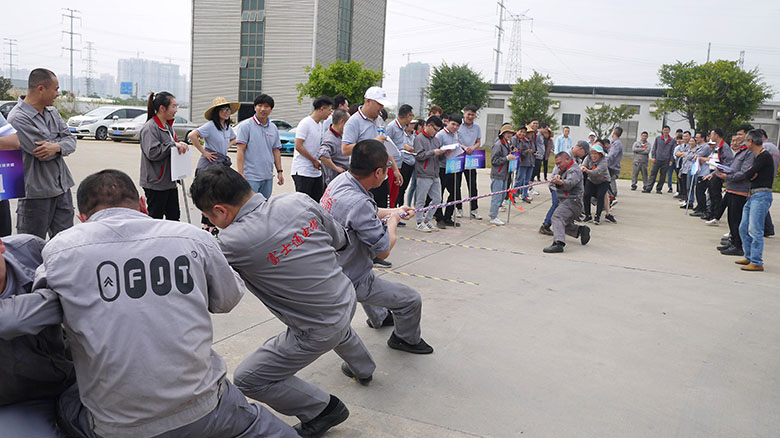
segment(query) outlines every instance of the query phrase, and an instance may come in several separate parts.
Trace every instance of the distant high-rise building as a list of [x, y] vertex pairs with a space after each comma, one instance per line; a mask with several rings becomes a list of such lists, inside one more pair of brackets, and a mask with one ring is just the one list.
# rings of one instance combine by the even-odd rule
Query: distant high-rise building
[[416, 114], [423, 114], [427, 106], [427, 88], [429, 84], [430, 68], [429, 64], [414, 62], [406, 65], [400, 68], [399, 83], [399, 98], [398, 105], [407, 104], [411, 105], [414, 109]]
[[150, 92], [168, 91], [176, 97], [179, 104], [188, 102], [189, 98], [186, 86], [186, 76], [179, 73], [180, 65], [159, 62], [140, 58], [119, 59], [118, 66], [117, 83], [132, 82], [134, 94], [144, 100]]
[[387, 0], [194, 0], [193, 8], [191, 89], [193, 118], [197, 121], [215, 97], [222, 96], [242, 103], [239, 120], [254, 113], [252, 102], [261, 93], [270, 94], [276, 102], [272, 118], [283, 119], [295, 123], [311, 112], [310, 98], [299, 104], [296, 85], [309, 80], [304, 68], [318, 62], [324, 65], [340, 60], [363, 62], [366, 68], [381, 71], [383, 67], [385, 24]]

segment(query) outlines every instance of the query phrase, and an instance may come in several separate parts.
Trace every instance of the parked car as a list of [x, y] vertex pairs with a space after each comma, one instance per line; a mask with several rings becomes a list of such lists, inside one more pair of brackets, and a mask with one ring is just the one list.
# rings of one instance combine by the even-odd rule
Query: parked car
[[271, 122], [275, 124], [277, 127], [280, 133], [284, 131], [289, 131], [289, 130], [294, 128], [294, 125], [293, 125], [286, 121], [282, 120], [276, 120], [272, 119]]
[[18, 101], [14, 100], [11, 100], [7, 101], [0, 101], [0, 113], [3, 117], [7, 119], [10, 112], [12, 108], [16, 105]]
[[295, 136], [296, 128], [294, 127], [282, 133], [281, 129], [279, 133], [281, 145], [282, 146], [280, 152], [284, 155], [293, 155], [294, 151], [295, 143]]
[[[120, 142], [124, 140], [140, 141], [140, 130], [147, 121], [147, 114], [145, 113], [127, 122], [113, 124], [109, 127], [108, 134], [113, 141]], [[199, 126], [190, 122], [183, 117], [175, 116], [173, 126], [178, 140], [188, 142], [189, 144], [189, 134]]]
[[108, 136], [108, 129], [109, 125], [130, 121], [134, 118], [142, 114], [146, 114], [147, 109], [140, 107], [102, 106], [86, 113], [86, 114], [69, 118], [67, 123], [70, 130], [78, 139], [85, 137], [93, 137], [98, 140], [105, 140]]

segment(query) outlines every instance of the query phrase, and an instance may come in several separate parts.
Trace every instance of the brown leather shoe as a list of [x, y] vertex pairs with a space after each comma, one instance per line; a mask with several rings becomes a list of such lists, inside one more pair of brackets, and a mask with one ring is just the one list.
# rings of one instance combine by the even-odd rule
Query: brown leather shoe
[[750, 263], [741, 268], [741, 270], [746, 271], [762, 271], [764, 270], [763, 265], [757, 265]]
[[736, 261], [734, 262], [737, 264], [742, 265], [746, 265], [750, 264], [749, 260], [745, 259], [747, 258], [743, 258]]

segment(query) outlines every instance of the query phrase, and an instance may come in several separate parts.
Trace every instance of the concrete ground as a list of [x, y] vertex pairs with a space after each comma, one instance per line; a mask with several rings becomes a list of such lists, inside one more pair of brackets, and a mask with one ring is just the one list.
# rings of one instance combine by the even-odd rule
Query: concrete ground
[[[424, 297], [423, 336], [436, 350], [432, 356], [416, 356], [389, 349], [385, 343], [391, 329], [368, 329], [361, 308], [352, 323], [376, 359], [378, 367], [371, 385], [366, 388], [340, 374], [340, 358], [330, 352], [297, 375], [340, 397], [352, 411], [349, 419], [326, 435], [334, 437], [776, 437], [780, 428], [780, 244], [777, 237], [765, 240], [765, 273], [741, 273], [733, 258], [720, 255], [715, 249], [728, 226], [707, 227], [697, 218], [685, 217], [669, 194], [631, 192], [627, 181], [619, 181], [620, 201], [614, 211], [618, 223], [592, 226], [592, 242], [585, 247], [570, 239], [563, 254], [542, 254], [551, 239], [536, 232], [551, 202], [547, 188], [521, 211], [513, 209], [507, 227], [487, 225], [488, 199], [480, 203], [483, 221], [462, 219], [462, 227], [424, 235], [407, 226], [389, 259], [394, 268], [378, 274], [413, 287]], [[253, 295], [247, 294], [233, 313], [213, 316], [215, 349], [224, 356], [231, 372], [245, 356], [284, 328]], [[107, 166], [124, 170], [137, 180], [140, 154], [138, 145], [82, 140], [68, 163], [77, 181]], [[291, 191], [290, 158], [284, 158], [285, 186], [273, 188], [276, 194]], [[488, 171], [479, 173], [480, 193], [488, 193]], [[775, 203], [771, 212], [780, 221], [780, 207]], [[192, 209], [192, 223], [199, 223], [199, 214]]]

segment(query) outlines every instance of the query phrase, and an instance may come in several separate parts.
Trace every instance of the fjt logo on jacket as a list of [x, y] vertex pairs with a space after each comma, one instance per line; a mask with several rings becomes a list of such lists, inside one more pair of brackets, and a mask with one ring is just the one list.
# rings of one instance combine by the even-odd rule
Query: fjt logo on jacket
[[194, 289], [194, 283], [190, 271], [190, 261], [187, 256], [181, 255], [175, 259], [172, 264], [167, 258], [159, 256], [153, 258], [147, 265], [139, 259], [133, 258], [126, 261], [121, 269], [114, 261], [105, 261], [99, 264], [96, 271], [99, 291], [102, 299], [108, 302], [112, 302], [118, 298], [124, 288], [125, 293], [131, 298], [138, 299], [146, 295], [149, 285], [156, 295], [165, 296], [172, 290], [174, 283], [179, 293], [188, 294]]

